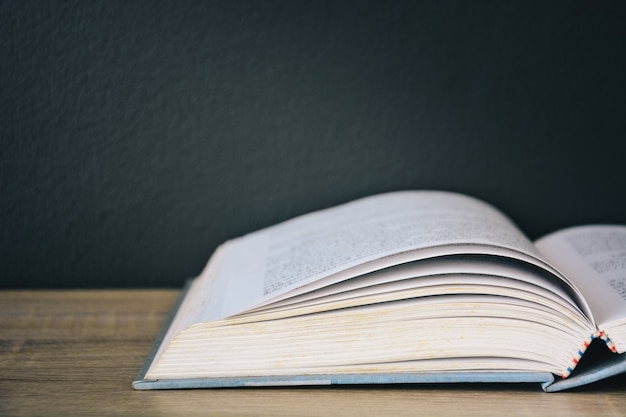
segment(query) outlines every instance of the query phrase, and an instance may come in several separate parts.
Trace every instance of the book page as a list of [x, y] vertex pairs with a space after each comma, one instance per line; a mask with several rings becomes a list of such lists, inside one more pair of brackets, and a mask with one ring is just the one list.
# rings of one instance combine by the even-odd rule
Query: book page
[[566, 306], [576, 312], [580, 312], [578, 304], [564, 288], [557, 278], [546, 272], [542, 274], [528, 264], [494, 256], [476, 255], [472, 256], [460, 255], [425, 259], [418, 262], [408, 262], [361, 276], [356, 279], [350, 279], [274, 303], [269, 304], [259, 309], [252, 310], [251, 312], [274, 310], [285, 307], [292, 308], [296, 305], [306, 305], [311, 299], [314, 304], [318, 300], [325, 302], [332, 299], [352, 298], [359, 294], [375, 295], [406, 288], [417, 288], [442, 284], [450, 281], [471, 283], [476, 285], [487, 282], [493, 286], [512, 286], [527, 285], [528, 291], [546, 296]]
[[508, 218], [491, 206], [474, 198], [454, 193], [431, 191], [404, 191], [373, 196], [332, 208], [308, 214], [228, 242], [229, 252], [221, 264], [219, 274], [210, 273], [210, 264], [202, 275], [212, 275], [215, 302], [205, 310], [199, 321], [212, 320], [235, 314], [297, 288], [310, 284], [343, 270], [370, 263], [376, 260], [418, 249], [469, 244], [498, 246], [533, 255], [538, 254], [533, 245]]
[[613, 321], [626, 318], [626, 226], [584, 226], [571, 228], [551, 234], [537, 241], [535, 246], [555, 267], [563, 272], [581, 291], [592, 309], [597, 324], [600, 328]]

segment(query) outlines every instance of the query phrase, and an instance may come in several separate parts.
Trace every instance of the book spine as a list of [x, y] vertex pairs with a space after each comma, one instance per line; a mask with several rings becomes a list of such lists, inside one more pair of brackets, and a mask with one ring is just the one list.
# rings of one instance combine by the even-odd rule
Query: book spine
[[566, 371], [561, 374], [561, 378], [565, 379], [572, 373], [574, 369], [577, 365], [594, 338], [596, 337], [596, 334], [591, 334], [584, 342], [582, 346], [574, 356], [566, 370]]
[[598, 331], [595, 336], [603, 340], [611, 351], [611, 352], [616, 353], [616, 347], [614, 343], [608, 336], [605, 331]]
[[585, 341], [582, 346], [575, 355], [572, 360], [566, 371], [560, 376], [564, 379], [568, 377], [572, 373], [574, 369], [577, 365], [585, 352], [593, 340], [597, 338], [601, 339], [605, 342], [607, 346], [611, 351], [611, 352], [616, 353], [616, 348], [614, 343], [608, 336], [605, 331], [600, 330], [595, 333], [590, 335]]

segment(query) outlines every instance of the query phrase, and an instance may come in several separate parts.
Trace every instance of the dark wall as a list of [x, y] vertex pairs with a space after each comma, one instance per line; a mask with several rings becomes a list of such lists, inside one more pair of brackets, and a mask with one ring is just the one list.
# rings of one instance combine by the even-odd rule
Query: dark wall
[[624, 1], [568, 2], [234, 1], [132, 1], [34, 2], [0, 1], [0, 283], [2, 287], [93, 287], [178, 286], [201, 270], [212, 251], [222, 241], [300, 214], [374, 193], [402, 189], [444, 189], [468, 193], [487, 200], [504, 210], [533, 238], [564, 226], [588, 222], [626, 223], [625, 104], [626, 15]]

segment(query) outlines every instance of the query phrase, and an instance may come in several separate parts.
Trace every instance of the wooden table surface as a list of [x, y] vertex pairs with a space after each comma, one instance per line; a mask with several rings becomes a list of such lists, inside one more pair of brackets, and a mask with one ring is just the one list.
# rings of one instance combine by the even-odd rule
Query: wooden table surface
[[371, 386], [299, 388], [260, 388], [170, 391], [136, 391], [131, 388], [131, 383], [141, 366], [166, 315], [178, 296], [178, 290], [78, 290], [74, 291], [0, 291], [0, 416], [175, 416], [215, 415], [224, 416], [307, 416], [322, 415], [345, 416], [423, 415], [530, 416], [585, 416], [626, 415], [626, 377], [621, 376], [570, 392], [546, 394], [536, 385], [475, 385]]

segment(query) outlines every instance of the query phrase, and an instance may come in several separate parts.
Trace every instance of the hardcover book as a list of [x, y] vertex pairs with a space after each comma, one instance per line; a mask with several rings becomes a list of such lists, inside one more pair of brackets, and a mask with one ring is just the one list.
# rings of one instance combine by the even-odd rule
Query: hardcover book
[[[217, 249], [200, 275], [187, 284], [133, 385], [135, 389], [158, 389], [301, 385], [469, 382], [538, 382], [547, 391], [558, 391], [626, 372], [626, 225], [583, 225], [557, 231], [533, 242], [504, 214], [488, 203], [466, 195], [441, 191], [398, 191], [369, 197], [305, 215], [226, 242]], [[591, 343], [607, 351], [597, 363], [577, 368]]]

